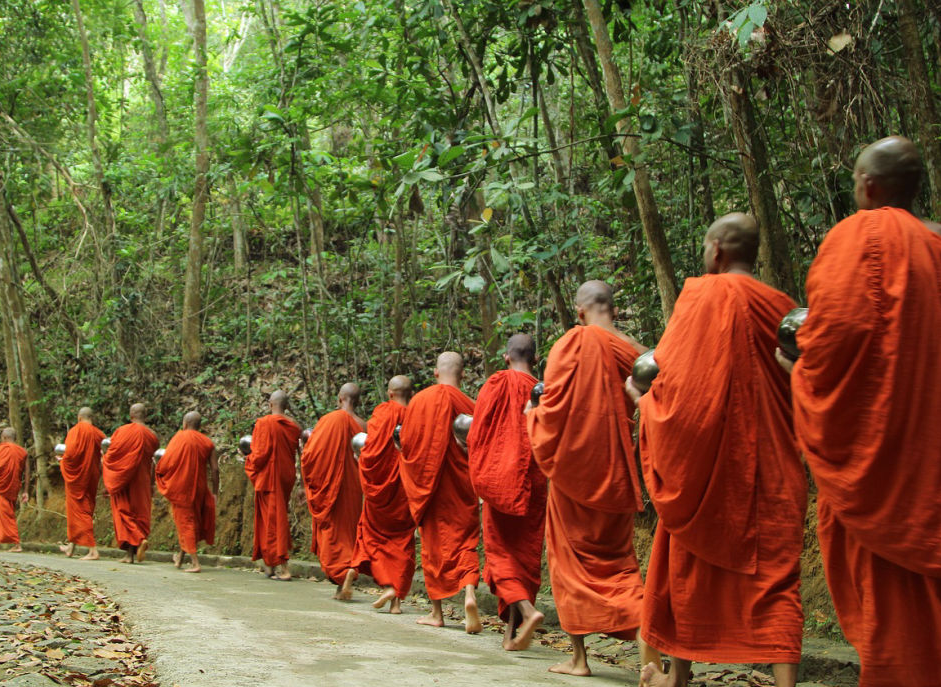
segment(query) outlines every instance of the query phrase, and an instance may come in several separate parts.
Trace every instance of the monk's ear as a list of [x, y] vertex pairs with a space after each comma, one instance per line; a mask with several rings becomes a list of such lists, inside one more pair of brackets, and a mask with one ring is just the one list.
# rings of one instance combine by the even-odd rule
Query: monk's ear
[[436, 379], [439, 378], [440, 374], [438, 368], [436, 367], [433, 372], [434, 376]]
[[612, 311], [612, 319], [615, 320], [617, 319], [619, 313], [619, 309], [615, 306]]

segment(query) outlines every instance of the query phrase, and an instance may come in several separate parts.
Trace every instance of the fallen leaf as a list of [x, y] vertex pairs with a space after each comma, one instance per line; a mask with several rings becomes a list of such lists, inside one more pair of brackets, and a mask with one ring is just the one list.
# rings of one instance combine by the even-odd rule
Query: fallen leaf
[[844, 31], [831, 37], [827, 43], [829, 54], [835, 54], [841, 51], [856, 41], [850, 34]]
[[65, 656], [65, 652], [61, 649], [50, 649], [45, 652], [45, 654], [48, 658], [55, 659], [63, 659]]

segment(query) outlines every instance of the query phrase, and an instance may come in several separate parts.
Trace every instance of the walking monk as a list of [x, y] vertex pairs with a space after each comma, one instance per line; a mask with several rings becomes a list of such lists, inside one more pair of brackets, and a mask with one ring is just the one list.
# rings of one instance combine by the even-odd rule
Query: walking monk
[[[549, 480], [546, 537], [550, 579], [562, 628], [570, 635], [573, 647], [572, 659], [552, 666], [549, 671], [579, 676], [590, 676], [584, 641], [585, 634], [602, 633], [623, 639], [638, 639], [644, 586], [633, 545], [634, 516], [643, 508], [631, 434], [634, 408], [623, 387], [636, 357], [645, 349], [636, 342], [618, 331], [613, 324], [617, 314], [610, 285], [600, 281], [588, 281], [577, 290], [576, 303], [579, 323], [552, 346], [545, 371], [545, 391], [538, 406], [527, 413], [527, 426], [536, 461]], [[642, 664], [659, 658], [641, 643]]]
[[135, 402], [130, 409], [131, 422], [116, 429], [112, 435], [110, 445], [102, 458], [103, 481], [110, 497], [113, 521], [118, 546], [127, 553], [120, 563], [143, 562], [147, 547], [151, 524], [153, 457], [159, 445], [157, 435], [145, 425], [146, 411], [144, 404]]
[[647, 644], [675, 658], [668, 676], [652, 663], [643, 668], [641, 683], [686, 687], [692, 661], [772, 664], [777, 687], [794, 687], [801, 655], [803, 617], [799, 587], [807, 483], [793, 434], [789, 380], [775, 360], [776, 331], [781, 318], [796, 306], [789, 297], [752, 277], [759, 244], [758, 226], [753, 218], [737, 212], [718, 219], [709, 229], [704, 241], [706, 276], [687, 279], [655, 354], [660, 371], [649, 392], [642, 397], [629, 381], [628, 390], [641, 408], [640, 452], [647, 488], [659, 518], [646, 576], [641, 633]]
[[[170, 503], [180, 548], [173, 556], [174, 566], [181, 568], [184, 554], [190, 554], [191, 566], [182, 572], [197, 573], [202, 570], [197, 555], [197, 545], [201, 540], [210, 545], [214, 543], [216, 502], [219, 486], [219, 473], [217, 452], [211, 439], [199, 431], [201, 426], [201, 415], [195, 410], [184, 415], [182, 430], [176, 433], [167, 445], [163, 456], [158, 463], [155, 470], [157, 487]], [[207, 480], [207, 468], [211, 476]]]
[[361, 517], [358, 524], [353, 566], [357, 571], [371, 576], [383, 590], [372, 606], [379, 609], [390, 603], [390, 613], [401, 614], [401, 601], [409, 592], [415, 570], [415, 525], [400, 477], [401, 452], [396, 445], [394, 434], [395, 428], [403, 423], [406, 407], [411, 397], [411, 381], [406, 376], [395, 376], [389, 382], [387, 390], [389, 399], [375, 408], [367, 426], [367, 439], [359, 458], [359, 473], [365, 498]]
[[16, 517], [17, 498], [24, 504], [28, 501], [29, 466], [26, 450], [16, 444], [16, 431], [11, 426], [0, 431], [0, 543], [13, 543], [10, 552], [22, 552]]
[[93, 424], [92, 408], [84, 407], [78, 411], [78, 421], [68, 432], [65, 439], [65, 451], [62, 456], [60, 466], [65, 488], [67, 531], [67, 543], [59, 548], [69, 557], [73, 556], [76, 545], [88, 547], [88, 552], [81, 560], [97, 560], [99, 555], [94, 534], [94, 514], [97, 494], [101, 473], [101, 444], [105, 434]]
[[818, 488], [818, 533], [828, 584], [843, 631], [861, 657], [860, 687], [899, 685], [941, 686], [941, 499], [937, 496], [941, 479], [941, 301], [941, 235], [911, 213], [924, 169], [914, 144], [899, 136], [872, 143], [859, 155], [854, 172], [857, 213], [836, 225], [827, 235], [810, 270], [806, 285], [809, 314], [796, 339], [803, 353], [792, 371], [796, 432]]
[[479, 562], [477, 552], [480, 524], [477, 498], [470, 483], [467, 456], [453, 434], [453, 420], [460, 414], [474, 414], [474, 402], [459, 390], [463, 374], [463, 359], [457, 352], [444, 352], [438, 357], [434, 375], [438, 383], [417, 393], [407, 407], [401, 430], [402, 459], [401, 474], [413, 518], [418, 525], [421, 538], [421, 560], [426, 589], [432, 604], [432, 613], [418, 620], [421, 625], [444, 626], [442, 600], [465, 590], [465, 631], [471, 635], [482, 631], [475, 591], [479, 580]]
[[312, 520], [312, 538], [311, 551], [316, 555], [327, 578], [338, 586], [334, 599], [349, 600], [352, 595], [352, 584], [358, 575], [352, 565], [356, 539], [357, 527], [362, 510], [362, 490], [360, 485], [358, 469], [351, 444], [351, 437], [366, 430], [366, 424], [356, 413], [360, 397], [360, 389], [355, 383], [346, 383], [340, 389], [338, 396], [338, 409], [321, 417], [313, 429], [301, 455], [301, 470]]
[[262, 559], [267, 577], [281, 581], [291, 580], [288, 564], [291, 547], [291, 539], [288, 515], [289, 502], [296, 478], [296, 460], [301, 429], [294, 421], [284, 415], [288, 406], [288, 397], [282, 390], [276, 390], [269, 398], [270, 414], [256, 420], [252, 434], [251, 453], [245, 458], [245, 471], [254, 488], [254, 535], [252, 560]]
[[468, 436], [468, 454], [470, 477], [476, 493], [483, 501], [483, 530], [485, 559], [484, 578], [499, 601], [499, 615], [507, 623], [502, 647], [509, 651], [527, 649], [545, 616], [533, 606], [540, 585], [547, 491], [546, 479], [534, 461], [523, 413], [537, 380], [533, 375], [535, 360], [535, 342], [530, 335], [516, 334], [509, 339], [504, 359], [508, 368], [491, 376], [480, 390], [475, 405], [474, 421]]

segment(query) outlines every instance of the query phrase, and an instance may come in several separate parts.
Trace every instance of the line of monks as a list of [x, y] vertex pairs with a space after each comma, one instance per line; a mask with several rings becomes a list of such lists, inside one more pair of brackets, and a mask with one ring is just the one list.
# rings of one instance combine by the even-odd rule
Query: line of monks
[[[941, 684], [941, 227], [911, 214], [923, 167], [912, 142], [895, 136], [866, 147], [853, 172], [859, 212], [833, 227], [821, 246], [806, 282], [809, 316], [797, 336], [802, 355], [795, 365], [778, 350], [774, 332], [794, 301], [752, 277], [760, 240], [754, 218], [730, 214], [711, 225], [704, 240], [705, 276], [687, 280], [655, 354], [661, 373], [643, 395], [628, 376], [643, 346], [618, 330], [612, 288], [599, 280], [581, 285], [575, 300], [579, 323], [552, 346], [544, 373], [544, 393], [533, 408], [535, 349], [531, 336], [511, 336], [504, 357], [508, 368], [487, 379], [475, 402], [461, 391], [463, 357], [447, 351], [436, 359], [435, 384], [412, 395], [410, 379], [397, 375], [367, 423], [356, 414], [360, 392], [354, 383], [340, 388], [337, 410], [322, 416], [301, 449], [301, 427], [286, 415], [289, 397], [279, 390], [269, 397], [270, 413], [256, 421], [244, 468], [255, 490], [253, 555], [273, 580], [290, 580], [289, 500], [295, 483], [297, 454], [313, 527], [312, 548], [341, 600], [350, 599], [357, 574], [370, 574], [383, 589], [374, 606], [399, 614], [416, 569], [416, 527], [425, 584], [432, 608], [418, 623], [441, 627], [443, 600], [464, 592], [465, 631], [482, 631], [475, 595], [480, 574], [477, 547], [482, 518], [485, 580], [499, 599], [506, 651], [526, 650], [544, 617], [535, 607], [545, 543], [552, 591], [562, 627], [571, 636], [573, 655], [550, 671], [590, 676], [583, 638], [595, 632], [635, 640], [641, 647], [643, 685], [687, 685], [692, 661], [770, 663], [779, 687], [795, 687], [804, 623], [798, 584], [808, 486], [803, 455], [817, 483], [820, 543], [829, 586], [843, 630], [862, 658], [861, 687]], [[197, 542], [212, 542], [218, 475], [215, 448], [200, 429], [200, 415], [189, 412], [156, 467], [157, 486], [171, 503], [180, 543], [177, 567], [188, 553], [198, 573]], [[119, 542], [129, 563], [144, 558], [149, 530], [151, 459], [158, 445], [139, 404], [131, 407], [131, 423], [116, 430], [101, 464]], [[84, 408], [67, 438], [62, 467], [67, 492], [69, 556], [76, 544], [95, 547], [91, 524], [102, 435]], [[25, 454], [4, 429], [0, 451], [0, 530], [7, 538]], [[633, 518], [643, 509], [642, 479], [659, 518], [645, 580], [633, 549]], [[459, 413], [474, 416], [465, 446], [451, 429]], [[367, 437], [357, 460], [350, 439], [365, 429]], [[665, 674], [661, 655], [674, 657]]]

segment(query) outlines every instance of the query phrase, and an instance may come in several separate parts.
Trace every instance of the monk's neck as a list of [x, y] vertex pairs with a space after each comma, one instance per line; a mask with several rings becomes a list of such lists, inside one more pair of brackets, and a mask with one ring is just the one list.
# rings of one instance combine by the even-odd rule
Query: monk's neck
[[733, 274], [747, 276], [752, 277], [754, 276], [752, 268], [749, 266], [741, 264], [732, 265], [721, 273], [726, 274]]
[[356, 416], [356, 411], [355, 407], [347, 403], [343, 403], [345, 404], [340, 404], [338, 409], [342, 410], [346, 412], [351, 415]]
[[132, 418], [131, 423], [146, 427], [146, 423], [144, 421], [137, 419], [133, 419]]
[[612, 319], [603, 317], [585, 318], [585, 326], [596, 326], [598, 327], [614, 333], [620, 333], [614, 325]]
[[533, 372], [532, 366], [524, 362], [511, 361], [508, 365], [508, 369], [528, 374], [532, 376]]
[[459, 381], [455, 380], [451, 380], [439, 379], [437, 384], [444, 386], [450, 386], [455, 388], [460, 389]]

